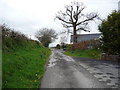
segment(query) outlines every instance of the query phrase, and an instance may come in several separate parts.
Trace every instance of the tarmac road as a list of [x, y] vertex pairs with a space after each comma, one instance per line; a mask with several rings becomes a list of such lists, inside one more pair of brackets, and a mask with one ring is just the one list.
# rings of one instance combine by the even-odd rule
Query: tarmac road
[[45, 72], [41, 83], [40, 88], [118, 88], [119, 84], [119, 80], [117, 79], [120, 79], [118, 71], [118, 67], [119, 69], [120, 67], [118, 64], [119, 63], [112, 63], [105, 61], [96, 60], [92, 59], [81, 58], [77, 58], [64, 55], [60, 50], [52, 49], [52, 55], [51, 55]]

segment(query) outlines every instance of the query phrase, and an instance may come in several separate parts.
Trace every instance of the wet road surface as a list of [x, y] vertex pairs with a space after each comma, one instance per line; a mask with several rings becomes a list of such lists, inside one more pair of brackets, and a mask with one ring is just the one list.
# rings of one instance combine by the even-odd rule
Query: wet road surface
[[40, 88], [118, 88], [119, 84], [119, 80], [120, 78], [118, 74], [119, 74], [118, 69], [120, 69], [120, 66], [115, 62], [105, 61], [101, 60], [103, 61], [98, 60], [83, 58], [72, 57], [64, 55], [60, 50], [52, 49], [52, 54], [51, 54], [49, 62], [48, 61], [46, 72], [44, 74], [41, 84]]

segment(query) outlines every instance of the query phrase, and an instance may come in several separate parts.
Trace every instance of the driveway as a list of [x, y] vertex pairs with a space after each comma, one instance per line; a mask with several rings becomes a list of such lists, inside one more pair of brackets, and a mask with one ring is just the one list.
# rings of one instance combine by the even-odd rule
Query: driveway
[[119, 83], [118, 84], [120, 77], [118, 75], [118, 70], [120, 67], [117, 62], [113, 62], [107, 61], [90, 59], [86, 58], [80, 58], [67, 56], [63, 54], [60, 50], [52, 49], [52, 53], [49, 60], [47, 67], [42, 80], [40, 88], [117, 88]]

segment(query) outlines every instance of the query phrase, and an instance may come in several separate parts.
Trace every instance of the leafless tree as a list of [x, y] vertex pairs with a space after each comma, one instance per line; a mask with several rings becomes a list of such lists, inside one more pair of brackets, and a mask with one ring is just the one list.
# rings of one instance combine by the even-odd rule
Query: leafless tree
[[56, 16], [56, 18], [60, 20], [61, 21], [62, 21], [63, 26], [66, 28], [71, 28], [72, 26], [73, 30], [73, 36], [74, 34], [73, 42], [76, 43], [77, 41], [77, 31], [81, 31], [80, 30], [91, 32], [88, 30], [87, 29], [89, 22], [94, 20], [98, 18], [98, 14], [94, 12], [92, 12], [88, 14], [84, 14], [82, 13], [85, 8], [86, 7], [82, 4], [84, 3], [78, 2], [71, 2], [71, 5], [66, 5], [65, 8], [65, 12], [59, 11]]

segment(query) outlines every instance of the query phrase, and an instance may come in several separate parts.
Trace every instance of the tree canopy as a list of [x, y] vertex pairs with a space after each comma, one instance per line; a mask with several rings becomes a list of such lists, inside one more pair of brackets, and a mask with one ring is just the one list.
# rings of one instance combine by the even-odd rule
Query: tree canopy
[[120, 48], [119, 50], [120, 42], [120, 13], [119, 13], [116, 11], [113, 12], [109, 15], [108, 16], [106, 20], [102, 21], [102, 22], [99, 26], [99, 30], [102, 34], [101, 40], [102, 42], [101, 43], [101, 47], [102, 51], [108, 54], [119, 54], [120, 56]]
[[55, 31], [56, 30], [45, 28], [41, 28], [43, 29], [38, 30], [35, 35], [36, 38], [46, 47], [48, 47], [51, 42], [55, 40], [53, 39], [56, 39], [57, 35]]

